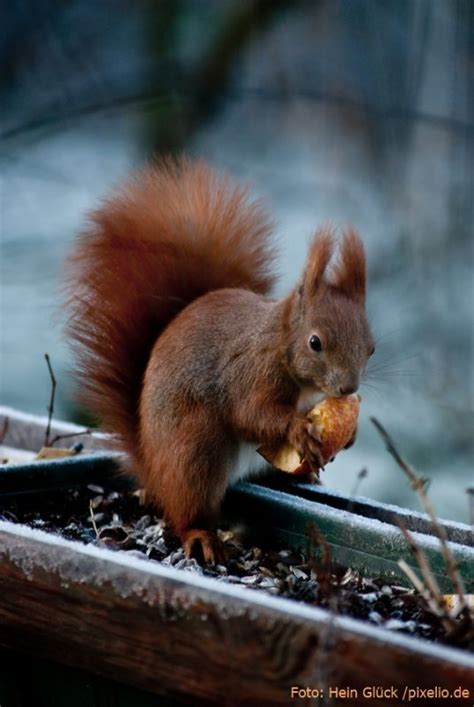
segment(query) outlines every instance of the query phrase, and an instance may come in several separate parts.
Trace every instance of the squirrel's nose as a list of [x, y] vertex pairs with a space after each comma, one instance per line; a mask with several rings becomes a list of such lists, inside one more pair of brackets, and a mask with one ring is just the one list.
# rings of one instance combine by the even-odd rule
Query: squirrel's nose
[[354, 378], [347, 381], [339, 387], [339, 395], [344, 396], [350, 395], [356, 392], [359, 386], [359, 381]]
[[349, 385], [347, 386], [342, 386], [339, 388], [339, 392], [341, 396], [345, 396], [350, 395], [356, 392], [357, 388], [357, 386], [353, 385]]

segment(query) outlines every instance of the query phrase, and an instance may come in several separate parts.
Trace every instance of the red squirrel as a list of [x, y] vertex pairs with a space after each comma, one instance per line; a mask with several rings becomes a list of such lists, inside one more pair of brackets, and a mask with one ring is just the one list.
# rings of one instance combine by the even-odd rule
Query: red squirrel
[[354, 230], [348, 228], [342, 239], [336, 264], [331, 264], [336, 243], [330, 228], [321, 228], [312, 239], [303, 275], [293, 290], [282, 299], [270, 299], [275, 251], [271, 239], [271, 224], [260, 203], [250, 199], [247, 190], [212, 170], [205, 162], [182, 159], [159, 162], [137, 173], [91, 214], [88, 228], [79, 236], [68, 262], [67, 278], [69, 318], [68, 332], [77, 354], [82, 402], [100, 419], [105, 430], [116, 433], [148, 498], [162, 509], [165, 518], [180, 539], [187, 555], [201, 553], [207, 563], [220, 560], [223, 552], [214, 529], [222, 499], [229, 484], [255, 470], [255, 451], [259, 445], [288, 441], [317, 469], [321, 464], [318, 435], [304, 414], [323, 397], [353, 394], [375, 345], [365, 313], [366, 261], [362, 242]]

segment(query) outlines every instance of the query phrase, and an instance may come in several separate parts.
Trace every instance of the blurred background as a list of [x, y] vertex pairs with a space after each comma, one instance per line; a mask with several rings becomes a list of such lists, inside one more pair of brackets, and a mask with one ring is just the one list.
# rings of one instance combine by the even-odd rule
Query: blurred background
[[[357, 446], [340, 455], [324, 474], [325, 485], [387, 501], [417, 508], [417, 501], [368, 418], [375, 414], [388, 429], [404, 455], [431, 482], [430, 493], [440, 516], [468, 521], [468, 487], [473, 485], [474, 378], [473, 373], [473, 222], [474, 3], [469, 0], [161, 0], [68, 0], [26, 0], [3, 4], [1, 57], [3, 102], [0, 157], [2, 167], [0, 309], [0, 402], [39, 414], [46, 411], [51, 386], [43, 354], [49, 352], [58, 382], [55, 416], [84, 422], [86, 416], [74, 405], [69, 356], [62, 332], [58, 291], [63, 259], [87, 212], [111, 187], [152, 155], [180, 151], [204, 157], [250, 183], [275, 214], [281, 249], [279, 294], [289, 290], [303, 266], [308, 237], [323, 220], [341, 227], [350, 221], [362, 234], [368, 253], [370, 278], [368, 308], [378, 344], [365, 385]], [[358, 483], [360, 469], [368, 470]]]

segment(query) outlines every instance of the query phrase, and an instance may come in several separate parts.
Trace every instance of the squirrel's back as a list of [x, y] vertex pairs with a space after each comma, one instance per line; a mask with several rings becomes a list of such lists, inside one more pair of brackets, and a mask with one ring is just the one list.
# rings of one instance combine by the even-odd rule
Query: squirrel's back
[[154, 342], [166, 325], [191, 302], [208, 292], [221, 288], [238, 287], [266, 295], [275, 279], [270, 271], [274, 254], [270, 242], [270, 222], [258, 202], [249, 201], [247, 189], [234, 186], [227, 177], [217, 174], [203, 162], [180, 159], [160, 162], [138, 173], [91, 214], [89, 227], [78, 238], [66, 268], [67, 304], [70, 315], [67, 328], [77, 356], [81, 400], [100, 420], [104, 429], [118, 434], [126, 450], [134, 456], [137, 452], [140, 391], [144, 374]]

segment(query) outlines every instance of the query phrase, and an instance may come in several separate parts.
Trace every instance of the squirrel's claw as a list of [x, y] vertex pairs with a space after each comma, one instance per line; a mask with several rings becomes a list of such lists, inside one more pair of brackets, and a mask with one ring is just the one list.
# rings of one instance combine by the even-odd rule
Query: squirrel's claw
[[183, 547], [185, 554], [188, 559], [192, 557], [199, 561], [203, 560], [205, 564], [222, 564], [226, 562], [226, 553], [222, 542], [214, 531], [204, 530], [191, 530], [186, 532], [185, 536], [182, 541]]
[[316, 426], [310, 422], [303, 416], [298, 416], [293, 422], [290, 428], [288, 436], [288, 441], [299, 453], [301, 459], [305, 459], [314, 473], [321, 469], [324, 469], [325, 461], [322, 454], [320, 434]]
[[319, 474], [319, 470], [315, 471], [309, 471], [305, 473], [294, 475], [293, 479], [293, 483], [303, 483], [313, 485], [322, 485], [322, 481], [320, 479]]
[[320, 480], [319, 474], [319, 470], [317, 471], [312, 471], [307, 474], [307, 477], [306, 482], [313, 485], [322, 485], [321, 478]]
[[315, 425], [308, 425], [308, 433], [304, 440], [304, 454], [313, 472], [319, 472], [322, 468], [324, 471], [325, 461], [322, 454], [321, 443], [319, 433]]

